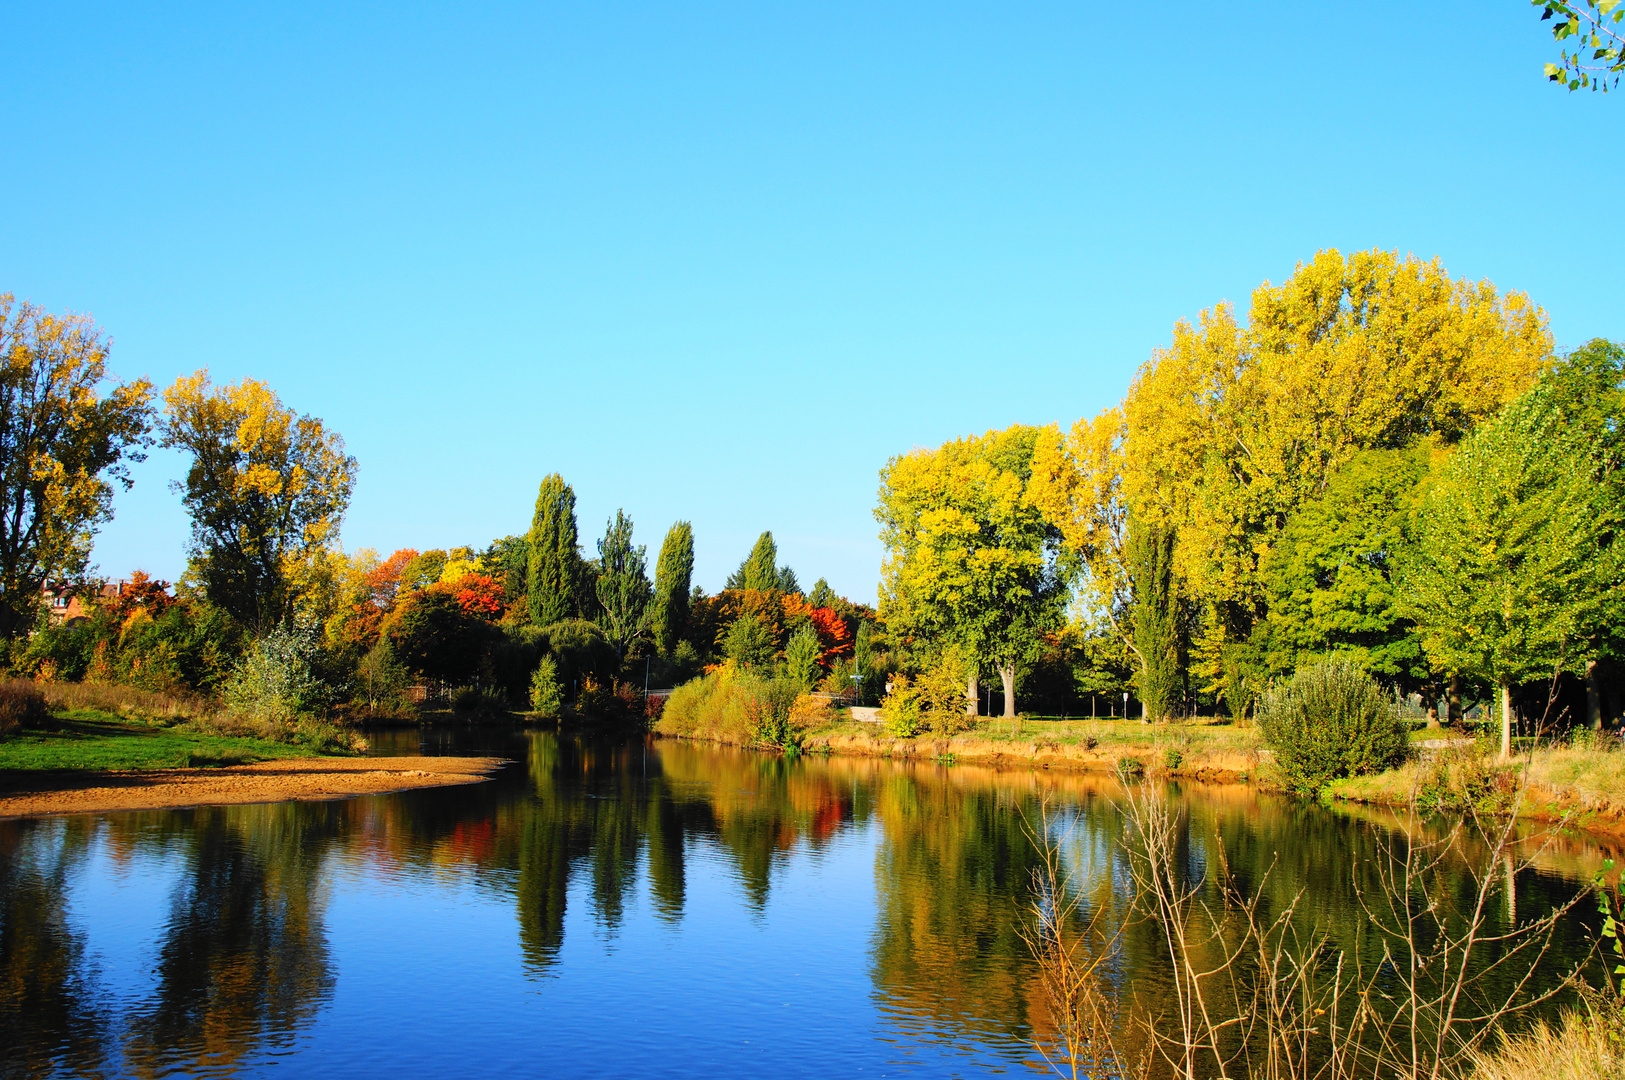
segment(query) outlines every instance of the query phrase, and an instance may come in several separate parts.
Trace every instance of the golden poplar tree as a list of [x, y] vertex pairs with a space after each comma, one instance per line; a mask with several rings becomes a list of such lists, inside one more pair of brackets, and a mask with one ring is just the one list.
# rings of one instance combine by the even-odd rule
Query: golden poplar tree
[[345, 454], [342, 437], [314, 417], [296, 415], [262, 382], [250, 379], [216, 389], [205, 370], [179, 379], [164, 392], [163, 445], [188, 452], [193, 459], [183, 486], [183, 502], [192, 518], [192, 568], [209, 599], [251, 629], [266, 630], [288, 619], [297, 600], [297, 583], [312, 576], [306, 564], [333, 545], [355, 481], [356, 459]]
[[1132, 586], [1123, 556], [1129, 519], [1175, 532], [1174, 568], [1181, 592], [1206, 612], [1196, 649], [1213, 688], [1221, 680], [1225, 645], [1245, 637], [1266, 606], [1261, 565], [1297, 509], [1325, 490], [1332, 474], [1362, 449], [1408, 447], [1425, 438], [1451, 444], [1528, 388], [1550, 359], [1552, 344], [1544, 313], [1519, 292], [1500, 293], [1491, 283], [1452, 279], [1440, 264], [1378, 250], [1345, 255], [1327, 249], [1299, 266], [1281, 286], [1265, 283], [1254, 291], [1245, 324], [1224, 303], [1176, 325], [1172, 341], [1141, 368], [1122, 405], [1041, 443], [1035, 464], [1035, 500], [1084, 559], [1091, 597], [1120, 638], [1127, 643]]
[[103, 391], [109, 346], [89, 316], [52, 315], [28, 303], [17, 304], [11, 294], [0, 294], [0, 635], [9, 638], [29, 630], [38, 609], [41, 586], [49, 580], [76, 577], [84, 573], [96, 529], [111, 517], [112, 479], [130, 487], [126, 460], [142, 460], [141, 448], [150, 444], [152, 384], [144, 378]]

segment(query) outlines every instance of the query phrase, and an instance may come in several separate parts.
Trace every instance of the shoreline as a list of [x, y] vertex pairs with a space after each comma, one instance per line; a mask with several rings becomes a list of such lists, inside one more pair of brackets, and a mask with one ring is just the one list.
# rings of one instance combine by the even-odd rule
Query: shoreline
[[[1180, 780], [1218, 784], [1250, 784], [1270, 789], [1260, 754], [1232, 749], [1187, 749], [1178, 765], [1169, 765], [1163, 755], [1172, 742], [1144, 741], [1089, 748], [1037, 738], [1020, 741], [989, 740], [974, 734], [939, 737], [896, 738], [867, 732], [827, 731], [811, 732], [798, 751], [802, 754], [889, 758], [948, 767], [959, 764], [1040, 772], [1045, 770], [1121, 774], [1120, 760], [1137, 762], [1133, 775], [1155, 780]], [[1613, 801], [1602, 803], [1531, 781], [1519, 808], [1518, 820], [1580, 832], [1614, 844], [1625, 843], [1625, 807]], [[1404, 808], [1410, 801], [1385, 795], [1358, 781], [1376, 779], [1368, 777], [1338, 782], [1322, 796], [1322, 805], [1349, 808], [1359, 807]], [[685, 733], [654, 731], [656, 737], [752, 748], [735, 738], [715, 733]]]
[[497, 757], [373, 757], [369, 758], [289, 758], [225, 767], [35, 772], [16, 770], [0, 773], [0, 820], [139, 810], [177, 809], [204, 806], [328, 800], [483, 782], [508, 761]]

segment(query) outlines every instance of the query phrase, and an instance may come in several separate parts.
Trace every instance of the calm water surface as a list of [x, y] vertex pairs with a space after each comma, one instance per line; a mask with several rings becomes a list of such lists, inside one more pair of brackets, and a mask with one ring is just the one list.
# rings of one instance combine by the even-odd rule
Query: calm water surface
[[[595, 743], [541, 732], [515, 736], [413, 731], [384, 734], [379, 752], [498, 752], [515, 760], [488, 784], [337, 801], [0, 821], [0, 1076], [306, 1076], [773, 1077], [1027, 1075], [1038, 1065], [1029, 1036], [1045, 1020], [1019, 928], [1030, 909], [1035, 852], [1022, 827], [1045, 796], [1070, 816], [1063, 850], [1091, 904], [1124, 913], [1131, 898], [1113, 783], [1103, 778], [848, 759], [797, 760], [670, 742]], [[1177, 789], [1187, 872], [1198, 876], [1216, 861], [1220, 834], [1233, 871], [1284, 898], [1306, 889], [1306, 911], [1334, 938], [1354, 935], [1361, 917], [1352, 891], [1383, 825], [1230, 787]], [[1521, 874], [1500, 918], [1536, 911], [1589, 877], [1600, 855], [1579, 842], [1550, 851], [1538, 869]], [[1120, 989], [1154, 999], [1165, 972], [1151, 928], [1129, 926], [1109, 976]], [[1571, 960], [1589, 949], [1589, 928], [1580, 917], [1565, 927], [1561, 955]]]

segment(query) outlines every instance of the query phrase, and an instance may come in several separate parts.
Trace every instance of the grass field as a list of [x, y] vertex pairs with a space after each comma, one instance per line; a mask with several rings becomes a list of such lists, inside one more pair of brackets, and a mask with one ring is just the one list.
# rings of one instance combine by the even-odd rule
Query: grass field
[[0, 770], [113, 770], [221, 766], [285, 758], [317, 756], [309, 747], [249, 738], [223, 736], [192, 731], [183, 726], [151, 724], [105, 711], [88, 708], [59, 713], [41, 724], [28, 727], [0, 743]]

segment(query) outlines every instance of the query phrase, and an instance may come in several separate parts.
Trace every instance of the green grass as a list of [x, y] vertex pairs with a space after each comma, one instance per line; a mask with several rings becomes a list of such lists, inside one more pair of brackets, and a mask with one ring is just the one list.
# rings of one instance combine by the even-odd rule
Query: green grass
[[85, 708], [56, 714], [44, 725], [28, 728], [0, 743], [0, 770], [90, 770], [94, 771], [221, 766], [285, 758], [317, 756], [309, 747], [242, 737], [232, 737], [194, 732], [180, 726], [153, 725], [101, 710]]

